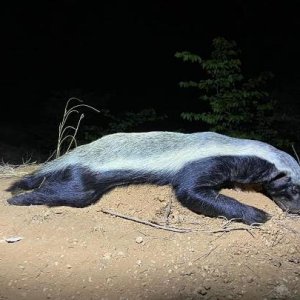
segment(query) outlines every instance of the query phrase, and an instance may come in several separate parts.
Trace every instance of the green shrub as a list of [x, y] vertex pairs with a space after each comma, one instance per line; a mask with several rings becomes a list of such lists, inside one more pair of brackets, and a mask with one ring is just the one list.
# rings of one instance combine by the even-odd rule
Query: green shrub
[[199, 99], [205, 108], [201, 111], [185, 112], [181, 113], [182, 118], [189, 121], [201, 121], [208, 125], [209, 130], [229, 134], [235, 136], [271, 140], [276, 136], [277, 132], [274, 128], [275, 117], [274, 111], [275, 101], [271, 99], [270, 95], [265, 89], [268, 80], [272, 78], [272, 73], [263, 73], [256, 77], [248, 80], [244, 78], [241, 68], [241, 61], [238, 56], [240, 52], [237, 48], [236, 42], [220, 37], [214, 39], [212, 44], [213, 48], [209, 59], [203, 59], [197, 55], [187, 51], [181, 52], [177, 52], [174, 56], [186, 62], [190, 62], [199, 64], [206, 77], [198, 81], [179, 82], [179, 86], [185, 88], [195, 88], [200, 91], [200, 95]]

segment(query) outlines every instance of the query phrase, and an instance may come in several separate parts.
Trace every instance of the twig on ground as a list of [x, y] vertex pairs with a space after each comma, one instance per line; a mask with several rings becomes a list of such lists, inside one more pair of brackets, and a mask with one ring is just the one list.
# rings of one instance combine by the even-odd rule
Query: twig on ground
[[228, 226], [228, 225], [232, 224], [233, 221], [237, 221], [240, 219], [235, 218], [227, 220], [229, 219], [225, 218], [224, 219], [226, 220], [225, 224], [222, 225], [222, 228], [227, 228]]
[[218, 233], [227, 233], [233, 231], [247, 231], [253, 238], [254, 236], [251, 231], [252, 229], [256, 229], [260, 230], [260, 227], [254, 225], [253, 227], [252, 225], [245, 227], [230, 227], [232, 228], [227, 227], [227, 226], [231, 221], [230, 219], [226, 224], [225, 223], [226, 227], [222, 226], [222, 228], [214, 230], [193, 229], [189, 228], [179, 228], [171, 226], [166, 225], [162, 225], [152, 222], [144, 220], [134, 217], [118, 213], [109, 209], [101, 209], [101, 212], [114, 216], [128, 220], [154, 227], [155, 228], [170, 231], [181, 233], [194, 232], [199, 232], [215, 234]]
[[204, 259], [210, 255], [213, 251], [217, 249], [219, 245], [216, 246], [208, 251], [208, 252], [202, 255], [193, 261], [195, 262], [201, 259]]
[[250, 225], [250, 228], [246, 227], [241, 227], [227, 228], [223, 228], [215, 230], [195, 230], [198, 231], [209, 233], [214, 233], [212, 234], [219, 233], [224, 233], [234, 231], [246, 231], [253, 237], [254, 237], [252, 233], [251, 234], [251, 229], [255, 228], [255, 229], [259, 227], [251, 227]]
[[171, 213], [172, 205], [172, 197], [170, 197], [168, 204], [165, 211], [164, 218], [166, 225], [169, 225], [169, 217]]
[[160, 229], [170, 231], [181, 233], [191, 232], [193, 230], [189, 228], [179, 228], [167, 226], [156, 224], [152, 222], [144, 220], [138, 219], [138, 218], [125, 215], [118, 213], [108, 209], [101, 209], [101, 212], [112, 215], [118, 217], [128, 220], [132, 221], [157, 228]]
[[286, 215], [286, 218], [295, 219], [299, 219], [300, 217], [300, 215], [298, 214], [292, 214], [290, 213]]

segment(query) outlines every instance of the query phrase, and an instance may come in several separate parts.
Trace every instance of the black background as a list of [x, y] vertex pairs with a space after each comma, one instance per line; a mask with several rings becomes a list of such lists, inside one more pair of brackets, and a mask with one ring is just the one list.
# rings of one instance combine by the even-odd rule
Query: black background
[[176, 0], [152, 1], [94, 1], [62, 0], [60, 1], [21, 1], [2, 4], [1, 31], [1, 119], [0, 142], [17, 145], [24, 144], [37, 145], [43, 140], [42, 136], [56, 128], [66, 101], [69, 96], [81, 97], [87, 103], [99, 108], [107, 108], [120, 111], [153, 107], [159, 112], [180, 113], [185, 104], [194, 100], [188, 92], [178, 87], [178, 82], [187, 79], [199, 79], [197, 68], [193, 65], [186, 65], [174, 57], [175, 51], [190, 50], [204, 57], [209, 54], [212, 39], [219, 36], [235, 40], [242, 52], [243, 73], [251, 77], [262, 71], [272, 71], [275, 77], [272, 83], [272, 89], [283, 107], [289, 107], [296, 117], [299, 113], [297, 104], [300, 94], [299, 26], [300, 21], [297, 1], [244, 1], [240, 0], [220, 1], [180, 1]]

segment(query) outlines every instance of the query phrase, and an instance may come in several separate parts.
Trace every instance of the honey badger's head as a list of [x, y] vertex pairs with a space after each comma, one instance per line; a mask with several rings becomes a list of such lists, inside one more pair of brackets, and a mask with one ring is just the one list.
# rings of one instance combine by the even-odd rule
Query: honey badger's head
[[300, 185], [293, 182], [291, 178], [284, 173], [280, 173], [280, 174], [265, 186], [267, 194], [268, 194], [281, 209], [288, 212], [300, 214]]

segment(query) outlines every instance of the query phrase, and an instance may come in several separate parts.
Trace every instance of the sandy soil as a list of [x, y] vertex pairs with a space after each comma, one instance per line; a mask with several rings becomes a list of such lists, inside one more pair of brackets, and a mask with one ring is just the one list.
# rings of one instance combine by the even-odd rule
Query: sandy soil
[[[169, 187], [133, 186], [118, 188], [105, 195], [96, 205], [81, 209], [63, 207], [49, 208], [42, 206], [23, 207], [9, 206], [6, 202], [10, 195], [3, 190], [16, 178], [1, 176], [0, 181], [0, 299], [26, 299], [30, 300], [57, 299], [300, 299], [300, 218], [295, 216], [286, 216], [274, 203], [260, 193], [228, 190], [222, 191], [241, 201], [263, 209], [272, 214], [273, 218], [263, 226], [254, 228], [238, 223], [198, 215], [181, 206], [177, 201]], [[190, 228], [190, 232], [180, 233], [154, 228], [149, 226], [103, 213], [101, 209], [107, 209], [143, 220], [179, 228]], [[21, 240], [9, 243], [9, 238], [22, 238]], [[171, 212], [167, 218], [168, 207], [172, 199]]]

